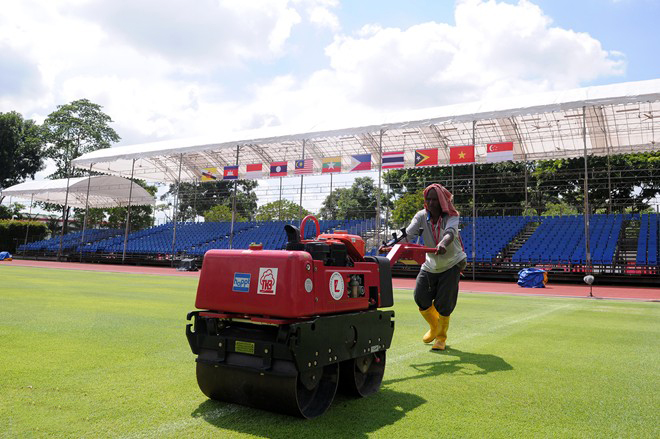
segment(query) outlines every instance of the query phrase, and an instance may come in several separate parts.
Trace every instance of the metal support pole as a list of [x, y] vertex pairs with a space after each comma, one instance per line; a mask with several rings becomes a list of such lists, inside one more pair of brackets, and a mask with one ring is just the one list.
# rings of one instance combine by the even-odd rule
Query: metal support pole
[[526, 215], [526, 212], [528, 208], [528, 171], [527, 162], [526, 159], [523, 163], [525, 173], [524, 174], [524, 190], [525, 198], [524, 211], [523, 215]]
[[280, 177], [279, 180], [280, 180], [279, 195], [279, 208], [278, 217], [281, 222], [282, 220], [282, 177]]
[[[472, 187], [473, 205], [473, 209], [472, 240], [472, 280], [475, 281], [476, 255], [476, 249], [477, 245], [476, 236], [476, 162], [473, 162], [472, 169]], [[475, 149], [476, 139], [476, 121], [473, 121], [472, 128], [472, 145]]]
[[82, 249], [84, 245], [84, 239], [86, 228], [86, 224], [88, 212], [88, 204], [90, 188], [92, 173], [91, 175], [93, 163], [90, 166], [88, 178], [88, 182], [86, 195], [85, 214], [84, 212], [83, 226], [81, 238], [80, 249], [80, 259], [82, 262], [83, 253]]
[[[299, 209], [299, 213], [298, 217], [299, 221], [302, 221], [302, 212], [303, 190], [303, 180], [304, 176], [302, 175], [301, 174], [300, 187], [300, 194]], [[302, 148], [302, 160], [306, 159], [305, 158], [305, 149], [306, 141], [307, 140], [303, 139]], [[302, 225], [303, 228], [306, 225]], [[303, 233], [304, 235], [304, 230]]]
[[[233, 247], [234, 223], [235, 223], [236, 205], [237, 183], [237, 178], [234, 182], [232, 202], [232, 213], [230, 231], [230, 237], [229, 248], [232, 249]], [[239, 161], [240, 145], [237, 145], [236, 152], [236, 164], [238, 167]], [[238, 172], [236, 177], [238, 178]]]
[[380, 196], [381, 192], [382, 172], [382, 142], [384, 131], [382, 128], [379, 133], [379, 156], [378, 179], [377, 206], [376, 224], [377, 230], [377, 239], [376, 243], [378, 246], [381, 241], [381, 224], [380, 220], [381, 210]]
[[128, 201], [127, 212], [125, 230], [125, 234], [123, 248], [122, 259], [122, 263], [124, 263], [126, 254], [127, 241], [128, 237], [130, 221], [130, 213], [132, 197], [132, 193], [134, 172], [134, 167], [136, 159], [133, 159], [131, 171], [131, 175], [129, 183], [130, 184], [129, 191], [129, 199]]
[[26, 229], [26, 233], [25, 237], [24, 246], [28, 245], [27, 244], [29, 229], [30, 223], [32, 218], [31, 217], [31, 212], [32, 210], [34, 193], [31, 194], [31, 199], [29, 213], [29, 221], [27, 222]]
[[588, 187], [588, 172], [587, 153], [586, 130], [586, 107], [583, 107], [583, 135], [584, 157], [584, 215], [585, 237], [586, 269], [585, 267], [586, 273], [591, 273], [591, 264], [589, 226], [590, 219], [589, 214]]
[[180, 184], [181, 174], [183, 154], [181, 152], [180, 157], [179, 167], [178, 171], [177, 186], [175, 197], [173, 217], [173, 232], [171, 254], [171, 266], [173, 266], [175, 253], [176, 234], [178, 211], [178, 207]]
[[67, 215], [66, 215], [68, 207], [69, 184], [70, 180], [70, 174], [68, 171], [67, 176], [67, 184], [66, 189], [65, 202], [62, 217], [62, 224], [58, 251], [57, 260], [60, 261], [62, 253], [63, 241], [63, 237], [66, 219]]

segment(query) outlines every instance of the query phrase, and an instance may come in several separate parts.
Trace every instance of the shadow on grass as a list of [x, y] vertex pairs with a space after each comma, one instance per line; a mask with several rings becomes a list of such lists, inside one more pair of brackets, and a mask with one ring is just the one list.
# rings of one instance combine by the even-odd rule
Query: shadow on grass
[[420, 379], [445, 374], [484, 375], [493, 372], [497, 372], [513, 370], [512, 366], [499, 356], [488, 354], [482, 354], [465, 352], [449, 347], [444, 351], [431, 351], [432, 354], [437, 356], [437, 360], [429, 363], [415, 364], [409, 365], [419, 373], [412, 376], [393, 379], [384, 381], [383, 384], [390, 384], [415, 379]]
[[337, 437], [366, 438], [372, 433], [403, 418], [408, 412], [424, 404], [426, 400], [416, 395], [382, 388], [378, 392], [365, 398], [354, 398], [337, 394], [333, 403], [325, 414], [309, 421], [294, 417], [231, 404], [208, 400], [199, 405], [191, 414], [192, 417], [201, 417], [209, 423], [221, 429], [264, 437], [279, 439], [288, 439], [292, 437]]

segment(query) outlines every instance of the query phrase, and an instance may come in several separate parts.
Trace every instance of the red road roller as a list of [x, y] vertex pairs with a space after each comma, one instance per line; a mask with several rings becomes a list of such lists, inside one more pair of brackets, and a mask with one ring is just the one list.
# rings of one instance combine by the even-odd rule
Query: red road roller
[[[204, 257], [195, 304], [197, 309], [187, 315], [186, 335], [192, 351], [196, 356], [196, 373], [199, 388], [208, 398], [309, 418], [323, 414], [332, 403], [337, 390], [361, 397], [370, 395], [380, 388], [386, 364], [386, 351], [390, 346], [394, 330], [394, 312], [380, 310], [393, 305], [391, 269], [394, 259], [378, 256], [364, 256], [365, 244], [361, 237], [341, 232], [321, 235], [317, 219], [310, 216], [303, 219], [300, 229], [290, 225], [285, 226], [288, 242], [285, 250], [263, 250], [259, 244], [244, 250], [209, 250]], [[413, 244], [395, 244], [389, 255], [421, 255], [429, 249]], [[314, 239], [304, 240], [301, 232], [307, 220], [315, 221], [317, 234]]]

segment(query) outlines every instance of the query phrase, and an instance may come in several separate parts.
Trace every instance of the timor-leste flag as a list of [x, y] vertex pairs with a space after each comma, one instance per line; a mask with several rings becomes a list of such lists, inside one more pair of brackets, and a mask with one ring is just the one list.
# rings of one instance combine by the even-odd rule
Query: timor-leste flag
[[464, 145], [462, 146], [456, 146], [450, 147], [450, 164], [458, 164], [475, 163], [475, 156], [474, 145]]
[[415, 151], [415, 167], [432, 166], [438, 166], [438, 148], [435, 149], [424, 149]]

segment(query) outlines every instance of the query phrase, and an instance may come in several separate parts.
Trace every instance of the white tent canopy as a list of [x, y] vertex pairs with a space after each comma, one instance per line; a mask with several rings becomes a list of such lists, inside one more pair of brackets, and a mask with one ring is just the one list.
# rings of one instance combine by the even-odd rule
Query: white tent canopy
[[[139, 185], [124, 178], [115, 176], [103, 175], [99, 176], [72, 178], [68, 180], [68, 199], [66, 203], [70, 206], [84, 208], [87, 204], [87, 194], [89, 186], [89, 195], [88, 206], [98, 208], [124, 207], [128, 205], [130, 200], [130, 205], [155, 205], [155, 198]], [[2, 195], [64, 205], [67, 198], [67, 179], [57, 179], [54, 180], [28, 181], [2, 190]]]
[[239, 176], [244, 175], [246, 164], [263, 163], [264, 176], [268, 176], [269, 162], [289, 161], [289, 175], [293, 174], [293, 161], [303, 158], [314, 158], [314, 173], [320, 173], [324, 157], [341, 157], [343, 171], [348, 168], [352, 154], [371, 154], [372, 169], [379, 169], [382, 152], [404, 151], [405, 167], [414, 167], [415, 150], [439, 148], [438, 166], [449, 165], [449, 147], [475, 144], [476, 163], [486, 162], [486, 147], [487, 143], [514, 142], [514, 160], [556, 159], [582, 156], [586, 145], [588, 154], [603, 155], [657, 150], [660, 134], [660, 79], [599, 86], [506, 99], [448, 106], [377, 117], [378, 121], [361, 120], [362, 126], [351, 128], [326, 128], [313, 132], [281, 128], [229, 134], [212, 138], [178, 140], [118, 147], [95, 151], [74, 159], [74, 166], [113, 175], [130, 176], [133, 168], [135, 177], [152, 181], [170, 182], [199, 180], [203, 168], [215, 167], [221, 172], [223, 166], [239, 164]]

